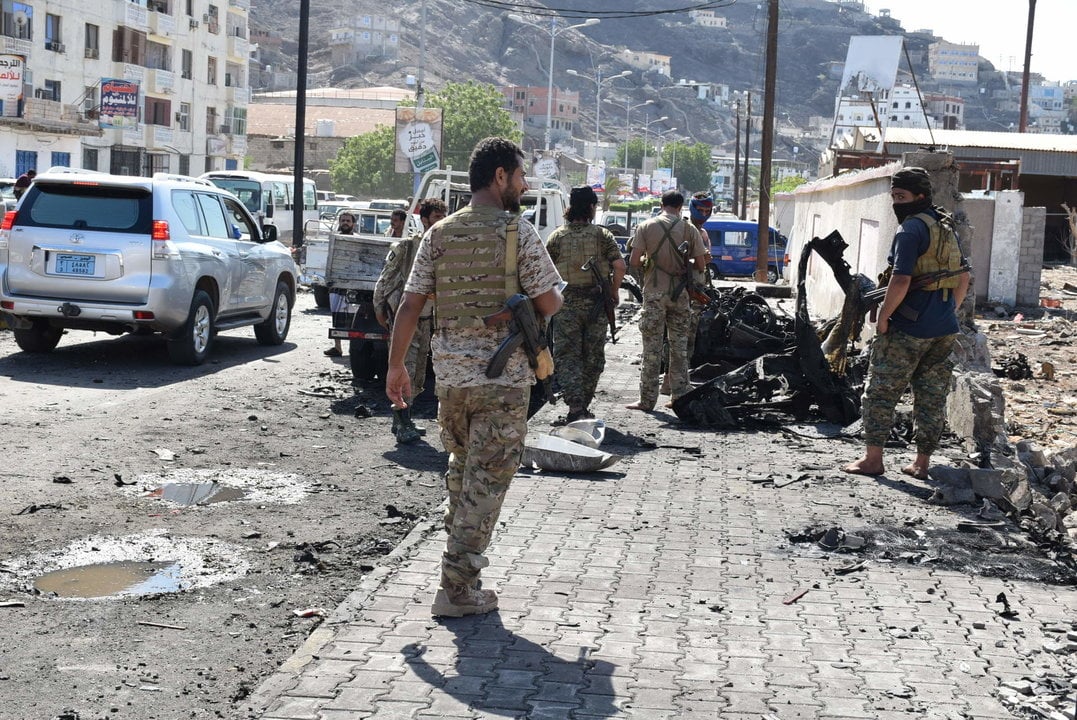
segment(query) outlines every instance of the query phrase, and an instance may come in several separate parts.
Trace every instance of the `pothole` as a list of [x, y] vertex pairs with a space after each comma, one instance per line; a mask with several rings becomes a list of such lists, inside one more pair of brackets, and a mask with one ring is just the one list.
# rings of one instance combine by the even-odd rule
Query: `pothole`
[[177, 562], [147, 562], [119, 561], [80, 566], [48, 572], [34, 580], [34, 586], [39, 592], [63, 598], [99, 598], [115, 595], [127, 596], [177, 592], [180, 588], [180, 578], [181, 568]]
[[205, 538], [176, 538], [160, 530], [151, 533], [118, 537], [94, 537], [77, 540], [64, 548], [0, 563], [0, 590], [38, 593], [65, 599], [110, 599], [178, 592], [210, 586], [240, 578], [248, 572], [250, 566], [242, 548]]
[[137, 476], [133, 484], [123, 486], [123, 491], [129, 494], [157, 499], [180, 506], [201, 506], [236, 501], [251, 502], [261, 504], [297, 504], [311, 491], [311, 483], [299, 475], [263, 469], [239, 468], [194, 469], [190, 468], [180, 468], [161, 473], [150, 473]]

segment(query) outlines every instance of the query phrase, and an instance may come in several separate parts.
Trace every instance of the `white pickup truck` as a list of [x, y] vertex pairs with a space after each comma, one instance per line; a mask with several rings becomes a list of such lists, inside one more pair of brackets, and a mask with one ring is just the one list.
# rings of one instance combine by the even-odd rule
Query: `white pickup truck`
[[[330, 337], [349, 341], [353, 374], [358, 378], [374, 375], [384, 377], [387, 350], [388, 332], [376, 322], [373, 303], [373, 290], [382, 270], [390, 246], [396, 239], [383, 235], [392, 211], [359, 210], [357, 214], [357, 235], [329, 234], [326, 246], [324, 284], [327, 289], [346, 292], [349, 300], [349, 327], [332, 327]], [[444, 201], [450, 214], [468, 204], [471, 196], [467, 173], [448, 170], [435, 170], [424, 175], [408, 215], [404, 233], [405, 237], [422, 230], [417, 213], [420, 200], [436, 196]], [[528, 177], [527, 181], [530, 188], [521, 199], [522, 213], [533, 215], [536, 228], [544, 241], [562, 223], [567, 200], [564, 186], [559, 182]], [[366, 214], [384, 213], [385, 225], [371, 225]], [[311, 249], [308, 239], [307, 266], [310, 267]]]

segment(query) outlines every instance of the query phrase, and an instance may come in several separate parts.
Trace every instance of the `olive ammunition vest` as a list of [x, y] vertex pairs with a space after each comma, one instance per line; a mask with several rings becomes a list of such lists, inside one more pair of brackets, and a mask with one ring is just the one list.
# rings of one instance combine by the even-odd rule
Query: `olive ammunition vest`
[[[912, 282], [916, 283], [917, 277], [944, 270], [958, 270], [962, 265], [962, 256], [955, 232], [952, 226], [952, 219], [947, 215], [943, 215], [941, 222], [928, 213], [919, 213], [913, 216], [923, 221], [929, 230], [930, 240], [927, 251], [920, 255], [913, 270]], [[927, 284], [918, 289], [929, 291], [940, 289], [948, 290], [957, 287], [961, 281], [961, 275], [956, 275]]]
[[590, 257], [594, 257], [600, 273], [607, 262], [603, 253], [603, 236], [602, 229], [592, 224], [578, 224], [567, 224], [557, 231], [561, 241], [559, 256], [555, 264], [563, 280], [571, 287], [592, 287], [595, 283], [594, 275], [590, 269], [585, 270], [581, 269]]
[[[438, 329], [484, 328], [483, 318], [500, 310], [508, 297], [521, 291], [517, 269], [518, 243], [518, 221], [516, 215], [506, 212], [468, 206], [441, 221], [432, 232], [431, 240], [435, 258], [435, 324]], [[497, 262], [498, 253], [504, 249], [504, 262]]]

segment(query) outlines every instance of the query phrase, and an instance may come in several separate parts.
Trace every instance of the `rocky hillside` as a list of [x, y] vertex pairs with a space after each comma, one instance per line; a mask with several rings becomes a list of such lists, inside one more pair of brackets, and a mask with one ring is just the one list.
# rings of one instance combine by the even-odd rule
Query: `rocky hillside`
[[[665, 0], [625, 0], [601, 4], [626, 13], [653, 13], [648, 16], [616, 18], [605, 16], [600, 24], [556, 36], [555, 84], [581, 91], [581, 124], [594, 127], [594, 83], [565, 75], [566, 68], [590, 75], [598, 64], [607, 76], [630, 68], [614, 58], [619, 49], [627, 48], [671, 55], [672, 80], [656, 73], [634, 74], [603, 94], [620, 102], [653, 100], [650, 117], [670, 116], [667, 126], [716, 146], [731, 143], [734, 133], [727, 113], [696, 100], [689, 91], [673, 86], [679, 80], [725, 83], [735, 90], [751, 90], [756, 112], [762, 109], [766, 3], [734, 2], [716, 12], [729, 20], [727, 29], [707, 29], [691, 24], [687, 13], [661, 13], [663, 8], [684, 7], [687, 3]], [[432, 88], [464, 79], [500, 84], [545, 85], [548, 78], [549, 34], [515, 23], [489, 4], [465, 0], [427, 0], [425, 83]], [[779, 31], [778, 117], [804, 126], [810, 115], [832, 116], [838, 81], [831, 70], [844, 59], [850, 35], [900, 34], [898, 23], [824, 0], [782, 0]], [[402, 84], [405, 74], [416, 74], [420, 61], [420, 1], [395, 4], [403, 26], [403, 49], [397, 61], [332, 69], [326, 40], [330, 28], [338, 26], [345, 7], [312, 3], [310, 45], [309, 85], [350, 87], [374, 84]], [[297, 37], [298, 4], [293, 0], [252, 0], [252, 26], [277, 32], [288, 40]], [[592, 0], [559, 0], [555, 5], [570, 22], [580, 22], [595, 10]], [[623, 112], [607, 104], [602, 114], [603, 133], [615, 134], [623, 127]], [[369, 0], [355, 0], [346, 5], [349, 15], [385, 13], [387, 5]], [[917, 69], [930, 38], [912, 35], [907, 41]], [[295, 65], [295, 43], [287, 41], [274, 65], [286, 67]], [[776, 154], [783, 155], [783, 142], [777, 142]]]

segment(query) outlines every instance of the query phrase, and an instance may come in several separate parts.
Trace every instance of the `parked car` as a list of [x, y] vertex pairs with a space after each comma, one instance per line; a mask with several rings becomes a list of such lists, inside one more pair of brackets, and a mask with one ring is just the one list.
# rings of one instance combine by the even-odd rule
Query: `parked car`
[[0, 200], [3, 204], [5, 211], [15, 209], [17, 202], [14, 192], [14, 185], [16, 181], [14, 178], [0, 178]]
[[183, 364], [200, 364], [208, 357], [217, 331], [252, 325], [259, 344], [281, 345], [289, 332], [298, 271], [288, 249], [277, 240], [276, 228], [268, 224], [263, 230], [237, 197], [207, 181], [159, 172], [151, 178], [68, 171], [39, 174], [16, 211], [7, 211], [0, 229], [0, 312], [5, 313], [20, 349], [37, 354], [54, 350], [65, 330], [103, 331], [111, 334], [159, 332], [165, 335], [171, 360]]
[[[712, 277], [719, 278], [725, 276], [752, 276], [756, 269], [756, 262], [758, 251], [758, 224], [753, 222], [723, 218], [711, 218], [704, 223], [703, 228], [709, 239], [712, 257], [710, 265]], [[767, 265], [767, 281], [772, 284], [778, 281], [789, 261], [787, 253], [787, 239], [771, 226], [769, 233], [769, 261]]]

